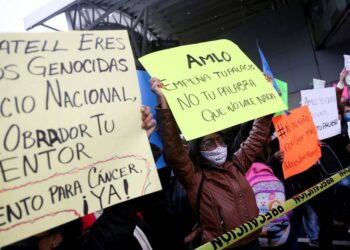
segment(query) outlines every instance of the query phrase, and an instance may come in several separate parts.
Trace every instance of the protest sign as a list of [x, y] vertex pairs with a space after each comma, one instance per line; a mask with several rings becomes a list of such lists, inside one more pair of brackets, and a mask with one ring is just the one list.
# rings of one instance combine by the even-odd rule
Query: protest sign
[[337, 102], [335, 88], [331, 87], [327, 88], [307, 90], [301, 90], [301, 105], [307, 105], [312, 115], [312, 117], [318, 132], [318, 138], [321, 140], [331, 137], [340, 133], [341, 131], [340, 121], [338, 119], [338, 115]]
[[327, 83], [323, 80], [313, 78], [313, 88], [316, 89], [324, 88], [325, 87], [325, 83]]
[[75, 219], [81, 216], [136, 197], [160, 190], [161, 187], [145, 131], [141, 127], [141, 101], [135, 66], [127, 32], [123, 31], [36, 33], [0, 33], [0, 201], [0, 247]]
[[[287, 111], [289, 106], [288, 103], [288, 84], [285, 82], [281, 80], [275, 78], [276, 84], [277, 84], [281, 94], [280, 95], [281, 98], [286, 107], [286, 109]], [[275, 116], [279, 115], [283, 113], [283, 111], [280, 111], [275, 113]]]
[[180, 129], [186, 140], [191, 140], [258, 117], [286, 109], [281, 99], [271, 85], [265, 79], [262, 73], [236, 45], [227, 39], [183, 46], [149, 54], [139, 59], [150, 75], [157, 77], [162, 80], [164, 84], [163, 91]]
[[317, 132], [311, 116], [311, 114], [307, 106], [303, 106], [293, 110], [289, 111], [290, 115], [283, 114], [273, 118], [273, 122], [280, 145], [280, 149], [284, 154], [284, 158], [282, 166], [285, 179], [291, 176], [295, 175], [304, 171], [311, 167], [321, 156], [321, 151], [318, 143]]
[[[146, 71], [138, 70], [137, 71], [138, 80], [141, 92], [142, 104], [149, 106], [151, 108], [151, 112], [155, 118], [156, 113], [155, 111], [155, 107], [157, 104], [157, 96], [152, 91], [149, 82], [150, 78], [149, 74]], [[156, 129], [151, 135], [149, 139], [150, 142], [156, 145], [159, 149], [163, 149], [163, 145], [162, 145], [160, 137]], [[157, 158], [156, 165], [158, 169], [162, 168], [166, 166], [166, 164], [164, 160], [163, 154], [162, 153], [158, 159]]]

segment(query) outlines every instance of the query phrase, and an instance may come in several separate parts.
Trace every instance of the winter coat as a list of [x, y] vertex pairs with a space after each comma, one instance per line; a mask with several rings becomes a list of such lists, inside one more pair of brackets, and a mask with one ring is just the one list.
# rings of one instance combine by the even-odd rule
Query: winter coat
[[[200, 223], [202, 228], [202, 243], [208, 242], [230, 230], [258, 216], [258, 210], [253, 192], [244, 175], [247, 170], [254, 161], [256, 157], [266, 145], [271, 125], [271, 116], [256, 119], [249, 136], [241, 145], [240, 149], [233, 153], [232, 160], [227, 160], [221, 167], [217, 167], [208, 163], [203, 163], [199, 166], [195, 166], [183, 146], [179, 136], [179, 131], [171, 111], [167, 109], [157, 109], [157, 117], [159, 124], [159, 131], [163, 141], [164, 153], [168, 166], [173, 167], [176, 176], [185, 188], [192, 208], [195, 212], [198, 191], [201, 180], [203, 181], [201, 186], [199, 212]], [[234, 246], [244, 245], [252, 241], [258, 237], [260, 231], [256, 231], [233, 245]]]

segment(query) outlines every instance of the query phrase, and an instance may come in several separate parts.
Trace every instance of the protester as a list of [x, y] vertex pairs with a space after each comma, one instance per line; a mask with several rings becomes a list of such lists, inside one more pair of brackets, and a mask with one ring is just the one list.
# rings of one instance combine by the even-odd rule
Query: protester
[[[331, 137], [323, 140], [323, 142], [327, 143], [332, 149], [338, 158], [340, 163], [343, 167], [348, 167], [350, 164], [350, 140], [348, 132], [347, 117], [347, 113], [344, 111], [348, 110], [346, 106], [348, 102], [348, 100], [341, 104], [341, 97], [344, 87], [346, 83], [345, 79], [349, 72], [349, 71], [344, 68], [341, 71], [339, 75], [339, 81], [337, 84], [336, 92], [337, 96], [338, 111], [341, 128], [340, 134]], [[338, 184], [336, 187], [335, 212], [335, 217], [334, 224], [339, 227], [345, 226], [349, 221], [348, 211], [349, 209], [347, 204], [349, 204], [349, 190], [346, 186]]]
[[[347, 145], [350, 143], [347, 135], [347, 127], [344, 126], [344, 121], [341, 121], [342, 127], [342, 131], [339, 135], [323, 140], [321, 147], [322, 155], [319, 161], [310, 168], [303, 172], [284, 180], [285, 187], [289, 198], [303, 191], [341, 169], [342, 167], [338, 159], [343, 163], [349, 162], [349, 155], [347, 151]], [[311, 206], [318, 216], [320, 229], [319, 245], [320, 249], [331, 249], [332, 243], [332, 237], [333, 227], [332, 220], [334, 215], [333, 213], [336, 208], [335, 203], [334, 189], [332, 186], [309, 201], [304, 205], [302, 205], [293, 210], [291, 221], [292, 228], [288, 244], [288, 249], [299, 249], [297, 238], [300, 232], [302, 225], [302, 218], [308, 214], [305, 206], [311, 205]], [[275, 144], [274, 148], [275, 150], [267, 163], [268, 165], [272, 166], [275, 172], [278, 176], [282, 177], [282, 170], [283, 152], [279, 151]], [[340, 79], [336, 87], [337, 103], [340, 103], [342, 91], [345, 85], [345, 78], [348, 72], [345, 68], [340, 73]], [[339, 112], [339, 118], [341, 119], [344, 113], [341, 105], [337, 105], [340, 107]], [[317, 242], [312, 242], [312, 246], [317, 246]], [[330, 148], [327, 143], [332, 147]]]
[[[168, 204], [173, 216], [176, 221], [175, 225], [176, 233], [177, 234], [173, 234], [173, 241], [175, 240], [177, 243], [177, 238], [180, 237], [181, 244], [182, 245], [175, 250], [182, 249], [192, 249], [193, 242], [184, 242], [184, 238], [191, 233], [191, 232], [196, 225], [197, 221], [188, 199], [186, 191], [183, 186], [176, 177], [172, 169], [169, 183], [168, 187], [163, 187], [167, 192]], [[182, 141], [184, 149], [188, 150], [188, 142], [181, 133], [180, 137]]]
[[[249, 136], [239, 149], [231, 155], [227, 155], [227, 147], [221, 132], [211, 134], [190, 142], [189, 147], [189, 155], [184, 148], [179, 135], [179, 131], [172, 114], [165, 99], [162, 89], [163, 84], [157, 78], [152, 78], [150, 82], [152, 90], [157, 94], [161, 106], [157, 110], [157, 115], [159, 126], [159, 131], [163, 140], [164, 152], [168, 165], [173, 167], [175, 174], [186, 190], [192, 209], [195, 211], [199, 221], [199, 227], [190, 235], [184, 240], [189, 241], [200, 235], [201, 241], [203, 243], [207, 242], [259, 215], [258, 210], [252, 189], [245, 178], [244, 174], [254, 161], [257, 156], [265, 145], [271, 123], [271, 115], [257, 119], [256, 118]], [[259, 249], [259, 243], [257, 239], [260, 231], [251, 234], [228, 248], [247, 249]]]
[[342, 93], [346, 84], [346, 76], [348, 75], [349, 71], [344, 68], [339, 74], [339, 81], [336, 86], [336, 94], [338, 110], [338, 118], [340, 122], [341, 126], [341, 133], [337, 135], [323, 140], [325, 142], [333, 149], [343, 165], [344, 167], [350, 163], [349, 157], [350, 149], [350, 141], [348, 133], [348, 129], [345, 112], [346, 112], [346, 107], [341, 101]]
[[[338, 160], [337, 160], [335, 155], [331, 152], [329, 152], [330, 149], [326, 143], [320, 143], [322, 155], [319, 161], [312, 166], [307, 170], [303, 172], [286, 179], [282, 176], [289, 199], [290, 198], [302, 192], [328, 177], [325, 171], [327, 167], [332, 168]], [[318, 217], [319, 221], [319, 248], [324, 250], [331, 249], [332, 245], [333, 231], [333, 212], [335, 207], [333, 206], [334, 202], [334, 188], [330, 187], [308, 201], [314, 211]], [[300, 249], [297, 239], [301, 231], [303, 216], [307, 213], [304, 206], [299, 206], [293, 210], [291, 217], [291, 231], [287, 243], [288, 249], [295, 250]], [[281, 174], [282, 163], [284, 158], [284, 155], [282, 151], [274, 152], [267, 163], [274, 169], [280, 169], [275, 172]]]
[[[339, 118], [341, 125], [341, 133], [325, 140], [330, 146], [334, 151], [338, 157], [343, 167], [350, 167], [350, 140], [348, 130], [348, 123], [350, 120], [350, 99], [346, 99], [341, 104], [339, 96], [342, 94], [342, 90], [346, 84], [346, 78], [349, 73], [349, 71], [344, 68], [340, 73], [339, 77], [339, 81], [337, 85], [337, 94], [338, 108]], [[336, 202], [335, 207], [336, 211], [335, 216], [334, 225], [338, 226], [339, 229], [349, 227], [350, 219], [349, 213], [350, 209], [350, 191], [349, 176], [340, 182], [336, 186]]]
[[[347, 167], [350, 163], [350, 143], [347, 124], [350, 119], [350, 99], [340, 104], [340, 94], [345, 85], [345, 78], [349, 72], [344, 68], [340, 74], [340, 79], [336, 89], [341, 125], [341, 134], [324, 140], [320, 145], [322, 149], [321, 159], [307, 170], [287, 179], [283, 179], [282, 166], [284, 155], [280, 149], [277, 140], [268, 141], [271, 125], [271, 114], [225, 131], [216, 132], [192, 141], [188, 144], [181, 140], [180, 133], [162, 90], [163, 83], [154, 77], [150, 81], [152, 91], [156, 93], [160, 104], [156, 111], [159, 124], [159, 131], [163, 140], [166, 163], [173, 168], [175, 178], [167, 167], [158, 172], [165, 192], [159, 192], [106, 208], [101, 216], [93, 223], [89, 223], [89, 229], [80, 237], [81, 220], [77, 220], [49, 230], [2, 249], [9, 250], [23, 249], [27, 250], [72, 249], [100, 250], [117, 249], [138, 250], [185, 249], [187, 243], [200, 244], [205, 243], [258, 216], [259, 212], [253, 191], [245, 177], [247, 170], [257, 158], [273, 168], [275, 175], [283, 181], [286, 188], [286, 197], [290, 198], [328, 177], [327, 167], [336, 165], [337, 158], [327, 153], [328, 145], [334, 150], [343, 166]], [[337, 202], [334, 202], [334, 188], [331, 187], [295, 209], [291, 216], [291, 233], [287, 243], [279, 249], [300, 249], [297, 240], [301, 229], [303, 216], [307, 215], [307, 209], [313, 209], [319, 219], [320, 233], [309, 237], [311, 244], [322, 249], [332, 249], [332, 223], [334, 204], [342, 208], [344, 203], [350, 204], [349, 197], [350, 187], [345, 187], [337, 193]], [[256, 231], [227, 248], [230, 249], [255, 250], [260, 249], [258, 238], [260, 231]], [[148, 107], [143, 107], [141, 111], [142, 115], [142, 127], [146, 130], [148, 137], [155, 129], [155, 122]], [[194, 224], [197, 219], [197, 227], [185, 238], [183, 232], [188, 230], [189, 225]], [[151, 145], [154, 158], [159, 158], [160, 150], [155, 145]], [[182, 213], [187, 210], [176, 209], [187, 205], [188, 201], [193, 213]], [[171, 201], [173, 211], [169, 211], [165, 194]], [[341, 220], [348, 222], [349, 217], [346, 213]], [[313, 217], [311, 229], [316, 229], [315, 220]], [[271, 157], [264, 156], [264, 150], [269, 151]], [[348, 197], [346, 201], [342, 200], [342, 196]], [[183, 237], [185, 242], [179, 242]]]
[[319, 232], [318, 219], [316, 214], [308, 203], [304, 203], [306, 204], [303, 204], [305, 211], [303, 215], [303, 224], [305, 232], [309, 241], [309, 246], [312, 247], [319, 247], [319, 243], [318, 240], [319, 236]]

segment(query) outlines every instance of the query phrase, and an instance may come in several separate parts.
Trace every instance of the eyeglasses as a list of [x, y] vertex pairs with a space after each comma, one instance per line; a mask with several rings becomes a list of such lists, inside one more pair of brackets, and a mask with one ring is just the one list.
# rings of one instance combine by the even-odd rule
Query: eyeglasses
[[211, 151], [218, 147], [217, 146], [217, 145], [222, 146], [226, 146], [226, 144], [224, 140], [221, 136], [216, 137], [218, 138], [209, 138], [205, 140], [200, 143], [200, 147], [206, 151]]

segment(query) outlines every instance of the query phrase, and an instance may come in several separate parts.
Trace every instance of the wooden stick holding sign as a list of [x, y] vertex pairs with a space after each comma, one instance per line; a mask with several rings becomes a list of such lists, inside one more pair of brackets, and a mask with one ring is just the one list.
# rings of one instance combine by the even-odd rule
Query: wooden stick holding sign
[[278, 94], [271, 85], [267, 82], [262, 73], [244, 53], [235, 44], [228, 40], [215, 41], [183, 46], [152, 53], [139, 59], [150, 75], [161, 79], [164, 84], [164, 94], [181, 131], [187, 140], [196, 138], [272, 113], [286, 109]]
[[128, 36], [126, 31], [36, 33], [0, 34], [0, 209], [0, 247], [57, 226], [84, 215], [130, 199], [160, 190], [161, 187], [145, 131], [141, 127], [141, 101], [134, 62]]

